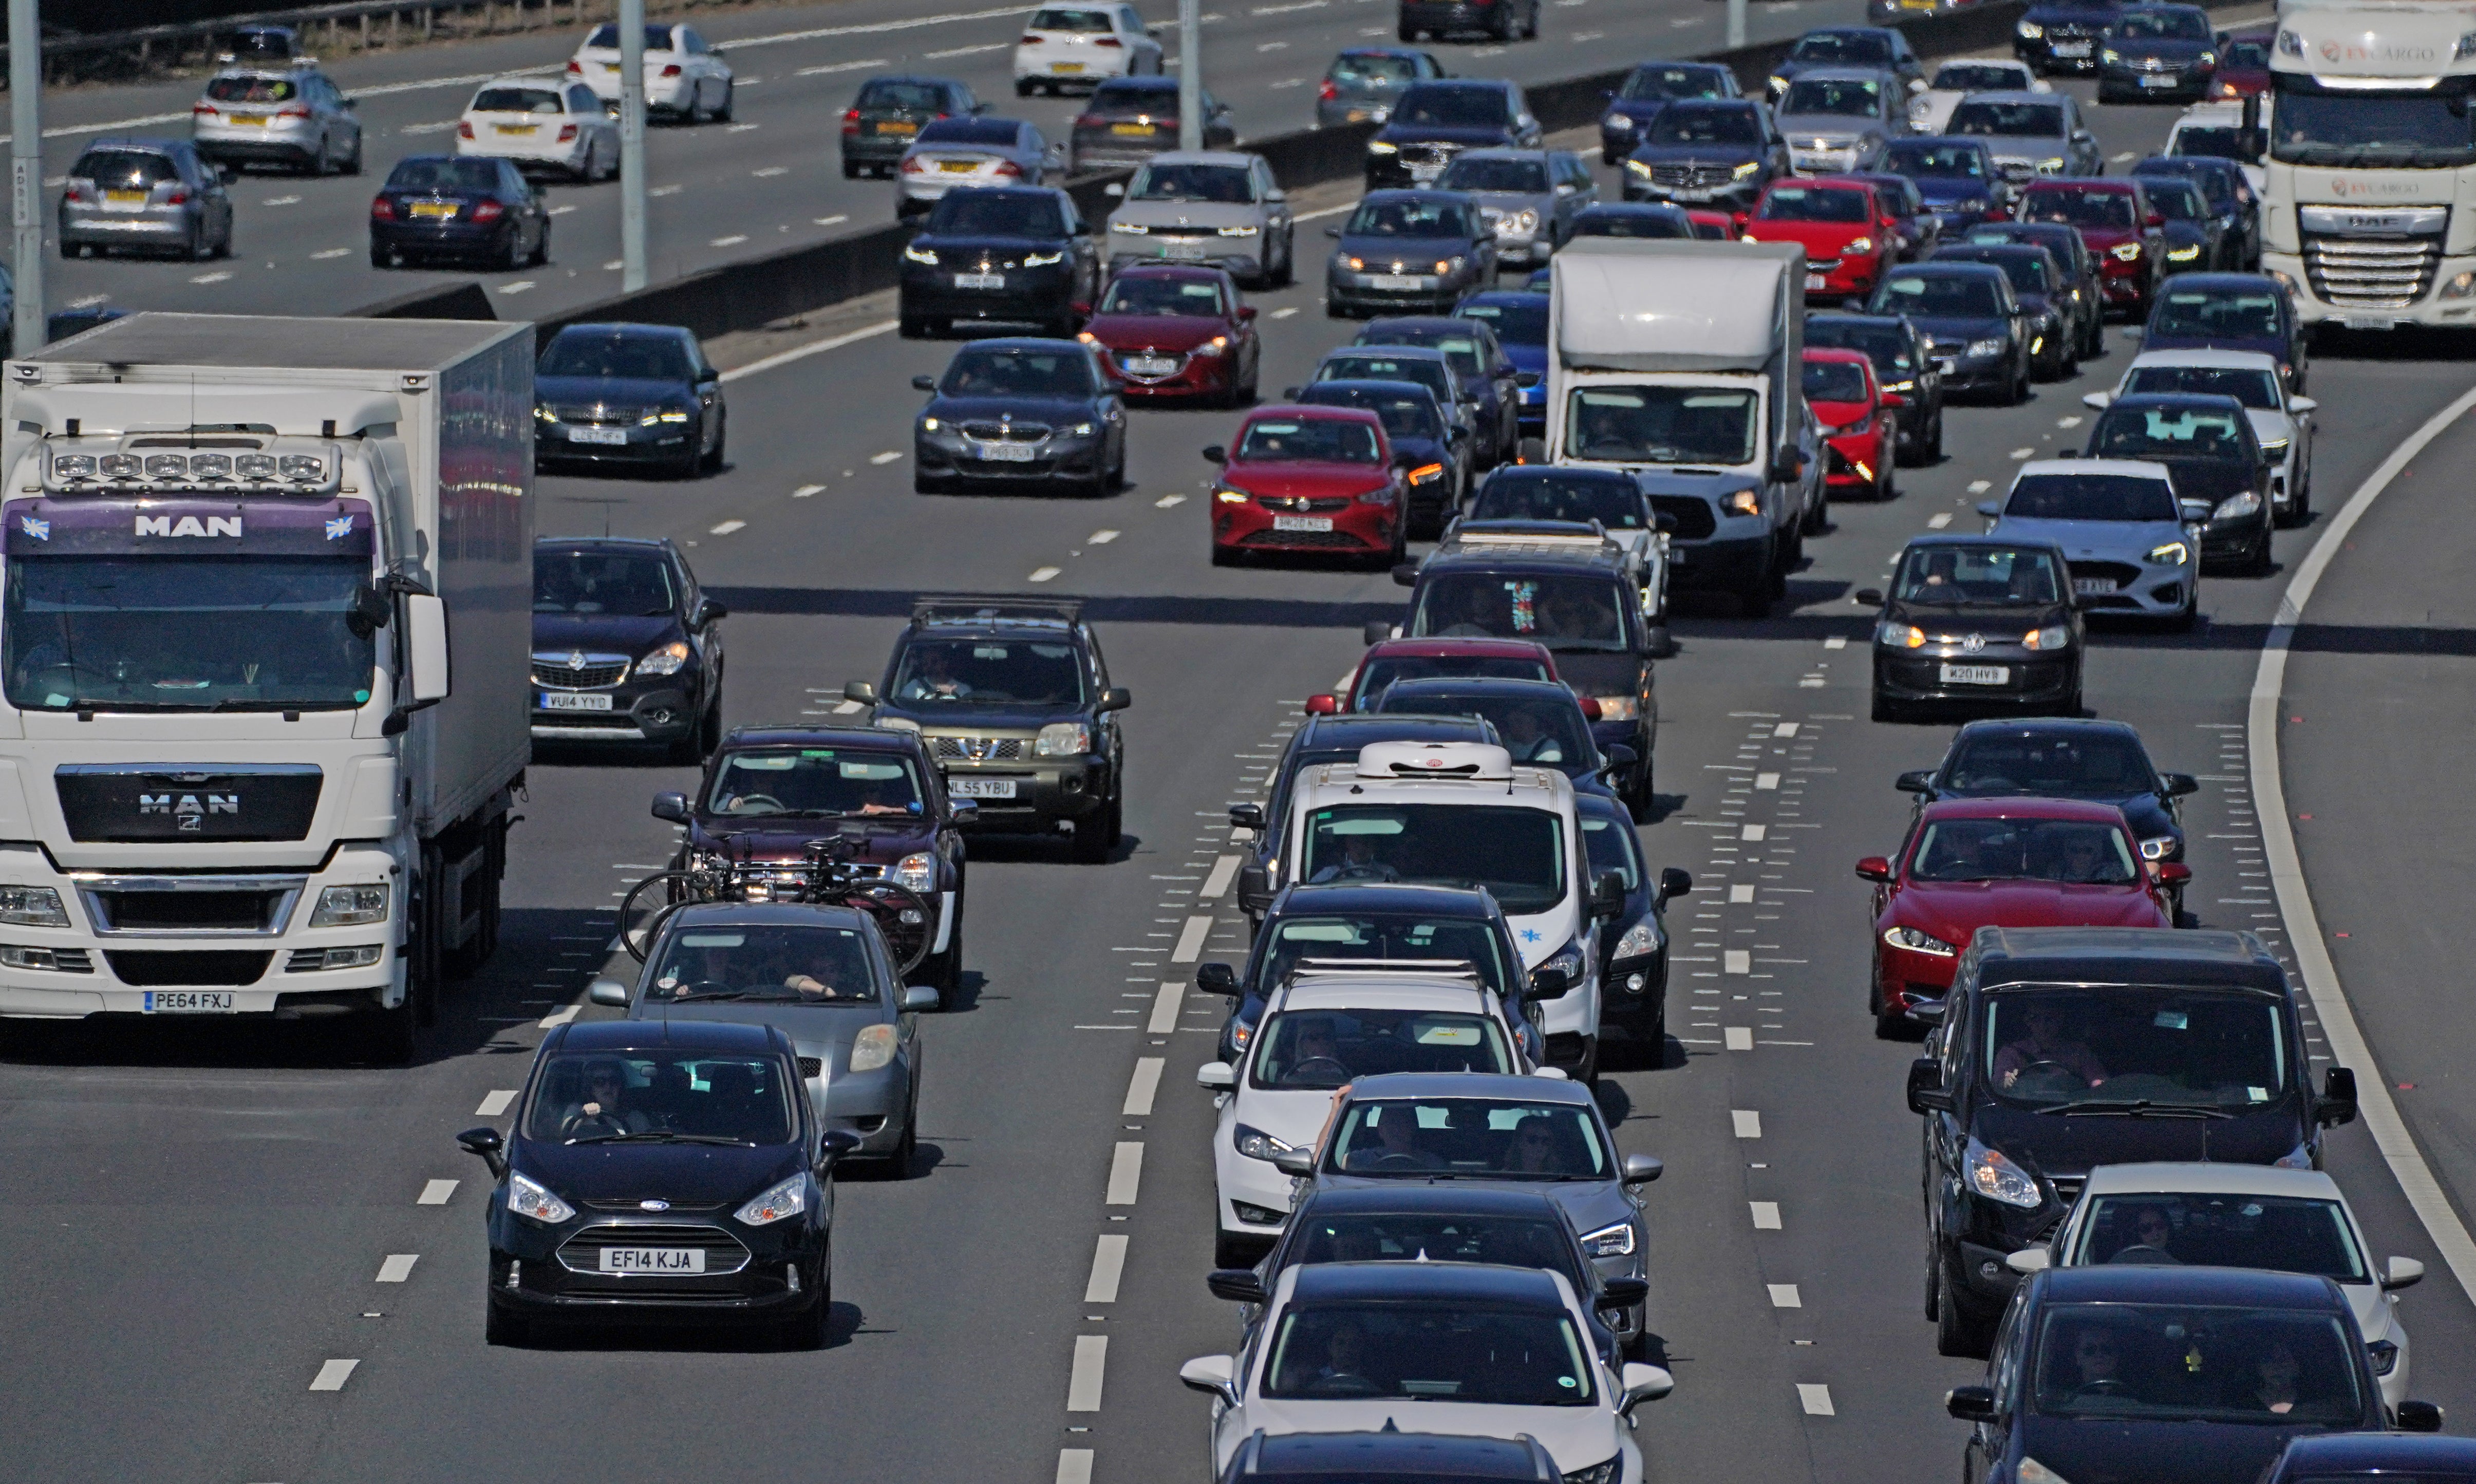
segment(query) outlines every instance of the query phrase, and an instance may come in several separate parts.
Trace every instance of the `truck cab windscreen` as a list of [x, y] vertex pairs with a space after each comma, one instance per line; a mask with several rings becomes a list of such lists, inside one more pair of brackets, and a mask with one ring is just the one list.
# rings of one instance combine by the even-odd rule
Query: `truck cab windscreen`
[[1756, 397], [1753, 391], [1653, 385], [1630, 387], [1599, 386], [1574, 389], [1571, 394], [1569, 453], [1577, 458], [1622, 462], [1742, 466], [1756, 459]]
[[370, 576], [362, 559], [222, 556], [200, 557], [67, 556], [14, 559], [7, 589], [0, 656], [10, 703], [27, 709], [177, 710], [351, 709], [371, 699], [376, 638], [351, 621], [358, 598]]
[[2468, 80], [2449, 78], [2434, 89], [2399, 92], [2324, 91], [2316, 87], [2288, 85], [2282, 75], [2276, 99], [2271, 156], [2280, 162], [2327, 167], [2456, 168], [2476, 162], [2476, 111], [2471, 111]]

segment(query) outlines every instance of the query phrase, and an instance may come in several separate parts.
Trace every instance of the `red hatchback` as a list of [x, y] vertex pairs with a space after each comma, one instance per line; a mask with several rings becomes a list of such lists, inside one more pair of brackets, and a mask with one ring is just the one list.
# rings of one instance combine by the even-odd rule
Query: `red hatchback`
[[1981, 927], [2173, 927], [2168, 888], [2190, 879], [2190, 868], [2176, 861], [2145, 866], [2137, 841], [2119, 809], [2110, 804], [2049, 799], [1947, 800], [1928, 805], [1918, 820], [1901, 861], [1871, 856], [1857, 863], [1856, 873], [1874, 884], [1873, 971], [1868, 1004], [1883, 1038], [1898, 1036], [1918, 1007], [1939, 1005], [1949, 991], [1958, 955]]
[[1397, 680], [1441, 677], [1559, 680], [1551, 653], [1543, 645], [1533, 641], [1488, 638], [1388, 638], [1371, 645], [1340, 691], [1307, 697], [1305, 709], [1310, 715], [1367, 710], [1385, 688]]
[[1764, 190], [1745, 227], [1744, 236], [1752, 241], [1801, 243], [1805, 248], [1807, 262], [1806, 293], [1810, 296], [1834, 300], [1869, 294], [1885, 270], [1899, 260], [1899, 222], [1884, 207], [1870, 184], [1824, 179], [1793, 179], [1774, 182]]
[[1826, 489], [1831, 498], [1863, 496], [1879, 502], [1894, 496], [1894, 453], [1896, 443], [1896, 413], [1886, 404], [1869, 357], [1862, 351], [1816, 348], [1803, 351], [1803, 392], [1827, 444]]
[[2230, 31], [2218, 49], [2219, 59], [2206, 95], [2210, 99], [2232, 100], [2267, 93], [2270, 83], [2270, 55], [2275, 26], [2264, 26]]
[[2063, 223], [2076, 228], [2100, 266], [2103, 308], [2122, 309], [2132, 322], [2144, 322], [2165, 267], [2165, 217], [2153, 209], [2137, 178], [2072, 178], [2033, 182], [2024, 188], [2015, 211], [2020, 221]]
[[1255, 308], [1242, 303], [1238, 286], [1226, 271], [1213, 266], [1132, 265], [1116, 272], [1106, 284], [1100, 306], [1077, 338], [1099, 347], [1122, 396], [1131, 403], [1155, 399], [1199, 400], [1221, 406], [1242, 406], [1255, 396], [1260, 355]]
[[1377, 413], [1360, 408], [1276, 406], [1250, 413], [1233, 447], [1206, 447], [1205, 460], [1225, 466], [1211, 495], [1212, 561], [1226, 566], [1254, 554], [1280, 552], [1358, 556], [1378, 569], [1399, 562], [1404, 556], [1406, 501], [1404, 481]]

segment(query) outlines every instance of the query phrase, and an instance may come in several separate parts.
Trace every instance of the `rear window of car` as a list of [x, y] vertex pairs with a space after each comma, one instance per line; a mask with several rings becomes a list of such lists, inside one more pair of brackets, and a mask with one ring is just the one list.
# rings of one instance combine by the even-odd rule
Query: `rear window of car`
[[1334, 81], [1359, 83], [1372, 81], [1403, 82], [1418, 76], [1417, 62], [1411, 58], [1388, 54], [1343, 53], [1333, 62], [1329, 74]]
[[1106, 34], [1113, 30], [1108, 11], [1061, 8], [1046, 8], [1035, 12], [1026, 29], [1038, 32], [1057, 32], [1086, 34]]
[[886, 81], [878, 81], [864, 85], [854, 105], [863, 110], [879, 111], [928, 111], [944, 108], [947, 101], [941, 88], [930, 84]]
[[993, 146], [1010, 146], [1017, 142], [1020, 125], [1014, 121], [966, 117], [937, 119], [924, 126], [917, 136], [918, 142]]
[[84, 154], [70, 172], [73, 177], [92, 180], [103, 187], [146, 188], [160, 182], [177, 180], [180, 173], [170, 157], [149, 151], [118, 149], [95, 149]]
[[1797, 186], [1775, 186], [1766, 194], [1756, 215], [1761, 220], [1857, 224], [1866, 222], [1869, 215], [1866, 196], [1860, 190]]
[[[644, 29], [644, 47], [650, 51], [667, 51], [672, 49], [672, 28], [667, 25], [647, 25]], [[585, 43], [586, 48], [616, 49], [621, 45], [616, 24], [606, 23], [596, 28]]]
[[1088, 111], [1101, 111], [1108, 110], [1132, 110], [1175, 117], [1178, 110], [1178, 92], [1175, 80], [1138, 79], [1118, 79], [1102, 84], [1093, 94]]
[[243, 77], [217, 77], [208, 84], [207, 95], [210, 100], [221, 102], [280, 103], [299, 97], [299, 86], [289, 78]]
[[1652, 209], [1591, 208], [1576, 215], [1572, 231], [1572, 236], [1598, 236], [1635, 238], [1687, 238], [1696, 235], [1693, 222], [1683, 211], [1673, 209]]
[[481, 159], [414, 159], [400, 162], [390, 176], [384, 188], [391, 191], [458, 191], [495, 192], [501, 184], [497, 161]]
[[493, 87], [483, 88], [478, 92], [471, 106], [471, 111], [547, 114], [560, 114], [563, 111], [560, 94], [551, 87]]

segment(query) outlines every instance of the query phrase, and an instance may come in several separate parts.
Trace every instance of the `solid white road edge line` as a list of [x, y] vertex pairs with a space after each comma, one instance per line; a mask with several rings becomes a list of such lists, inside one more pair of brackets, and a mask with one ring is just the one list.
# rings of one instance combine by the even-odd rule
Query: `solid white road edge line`
[[2283, 598], [2261, 653], [2250, 699], [2246, 728], [2250, 776], [2271, 878], [2302, 977], [2337, 1063], [2357, 1070], [2361, 1113], [2393, 1176], [2464, 1294], [2476, 1301], [2476, 1245], [2408, 1130], [2357, 1021], [2333, 961], [2303, 873], [2283, 791], [2277, 719], [2289, 654], [2303, 612], [2319, 580], [2360, 519], [2401, 471], [2436, 437], [2476, 406], [2473, 388], [2428, 421], [2389, 456], [2347, 502], [2302, 560]]

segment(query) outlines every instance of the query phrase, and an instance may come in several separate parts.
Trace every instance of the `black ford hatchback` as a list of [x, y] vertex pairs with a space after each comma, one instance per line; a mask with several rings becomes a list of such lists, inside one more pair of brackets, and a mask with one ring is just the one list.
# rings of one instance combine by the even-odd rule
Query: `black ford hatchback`
[[509, 1134], [485, 1125], [458, 1135], [458, 1144], [486, 1162], [497, 1182], [488, 1202], [487, 1338], [492, 1345], [523, 1345], [536, 1321], [688, 1323], [770, 1323], [790, 1348], [823, 1346], [829, 1309], [833, 1165], [859, 1141], [848, 1131], [819, 1129], [788, 1037], [770, 1026], [667, 1020], [590, 1023], [557, 1027], [539, 1049]]
[[2297, 1004], [2277, 958], [2252, 934], [2219, 930], [1982, 928], [1961, 955], [1927, 1052], [1911, 1066], [1907, 1101], [1925, 1121], [1925, 1216], [1929, 1236], [1928, 1305], [1944, 1355], [1982, 1354], [2017, 1281], [2008, 1254], [2049, 1238], [2095, 1165], [2173, 1160], [2319, 1168], [2322, 1129], [2356, 1118], [2356, 1079], [2347, 1068], [2330, 1068], [2321, 1094], [2313, 1092]]

